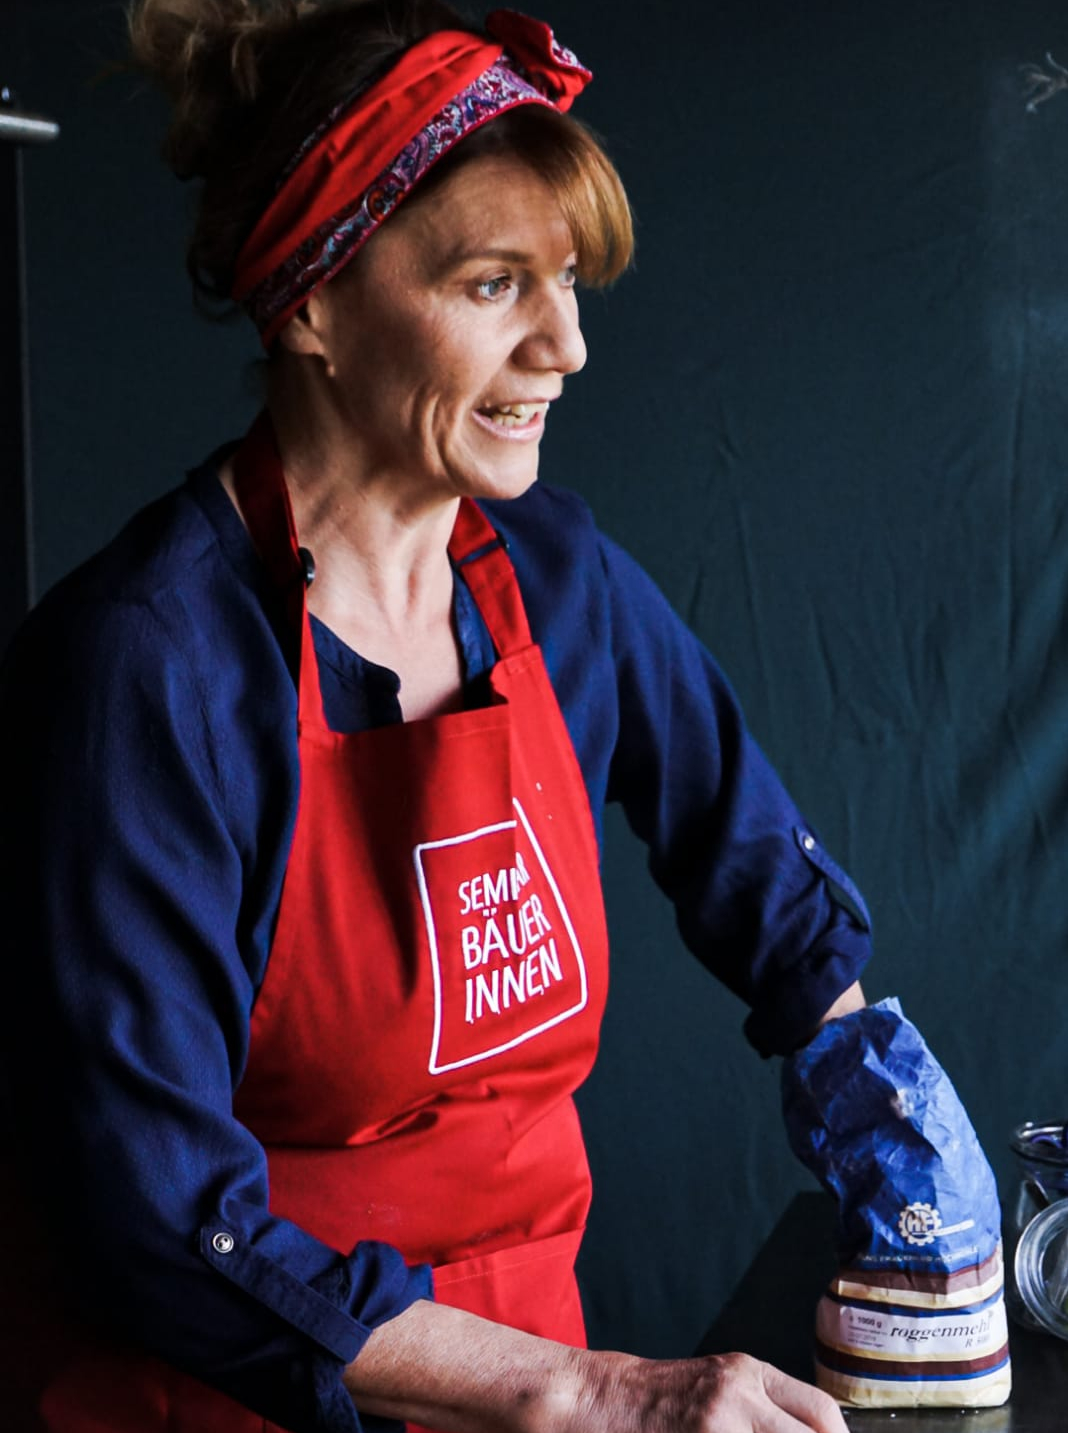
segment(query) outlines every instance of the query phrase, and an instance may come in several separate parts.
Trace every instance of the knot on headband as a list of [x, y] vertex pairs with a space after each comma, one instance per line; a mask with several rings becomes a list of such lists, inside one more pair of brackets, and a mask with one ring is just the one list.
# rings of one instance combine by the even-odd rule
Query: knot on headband
[[592, 73], [581, 64], [573, 53], [557, 41], [550, 27], [545, 23], [515, 11], [502, 9], [491, 12], [486, 18], [485, 28], [492, 37], [500, 41], [509, 56], [516, 61], [524, 73], [546, 98], [562, 111], [569, 109], [574, 99], [592, 78]]

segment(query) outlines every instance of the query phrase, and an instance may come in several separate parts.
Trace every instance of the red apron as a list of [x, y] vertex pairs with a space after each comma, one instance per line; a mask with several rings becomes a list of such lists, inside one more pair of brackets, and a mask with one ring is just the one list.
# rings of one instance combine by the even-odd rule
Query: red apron
[[[249, 1066], [235, 1097], [235, 1113], [266, 1147], [271, 1210], [345, 1253], [364, 1238], [390, 1242], [412, 1263], [431, 1263], [437, 1300], [561, 1342], [583, 1345], [585, 1337], [573, 1266], [590, 1202], [589, 1173], [572, 1094], [592, 1066], [606, 992], [607, 943], [594, 828], [582, 776], [539, 650], [532, 642], [512, 564], [482, 512], [463, 499], [449, 546], [488, 627], [499, 657], [490, 674], [487, 706], [351, 734], [334, 733], [325, 724], [290, 505], [269, 424], [261, 419], [234, 458], [238, 497], [255, 544], [286, 593], [301, 633], [298, 722], [301, 796], [270, 963], [252, 1015]], [[144, 1359], [140, 1421], [95, 1421], [68, 1406], [44, 1426], [56, 1433], [215, 1433], [264, 1433], [274, 1427], [195, 1381]], [[165, 1405], [167, 1421], [151, 1421], [147, 1410]], [[129, 1394], [132, 1371], [129, 1355], [121, 1372]]]

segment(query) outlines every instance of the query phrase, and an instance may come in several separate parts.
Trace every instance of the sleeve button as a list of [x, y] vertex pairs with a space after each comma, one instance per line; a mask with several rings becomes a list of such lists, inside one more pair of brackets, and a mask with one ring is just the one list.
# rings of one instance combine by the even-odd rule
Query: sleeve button
[[801, 840], [802, 847], [807, 851], [810, 852], [815, 849], [816, 843], [815, 838], [810, 834], [805, 834]]
[[225, 1232], [220, 1232], [215, 1235], [212, 1240], [212, 1246], [217, 1253], [221, 1255], [227, 1255], [233, 1251], [235, 1243], [233, 1236]]

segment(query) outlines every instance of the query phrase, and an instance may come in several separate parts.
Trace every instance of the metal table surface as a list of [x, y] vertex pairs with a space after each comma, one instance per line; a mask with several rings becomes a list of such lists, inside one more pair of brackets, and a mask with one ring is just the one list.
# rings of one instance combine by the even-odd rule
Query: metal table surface
[[[701, 1340], [697, 1353], [741, 1350], [772, 1363], [796, 1377], [812, 1382], [812, 1340], [816, 1302], [834, 1271], [832, 1202], [826, 1195], [816, 1192], [796, 1194], [735, 1291]], [[1027, 1332], [1010, 1323], [1010, 1349], [1013, 1367], [1013, 1391], [1009, 1402], [1001, 1408], [973, 1410], [943, 1409], [843, 1410], [850, 1429], [858, 1433], [984, 1433], [1068, 1433], [1068, 1343], [1050, 1335]]]

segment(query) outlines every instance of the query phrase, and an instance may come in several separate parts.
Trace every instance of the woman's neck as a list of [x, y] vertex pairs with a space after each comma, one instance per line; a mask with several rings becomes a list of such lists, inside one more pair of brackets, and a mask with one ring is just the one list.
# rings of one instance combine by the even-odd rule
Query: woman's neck
[[[452, 618], [453, 578], [447, 550], [459, 501], [454, 496], [420, 504], [405, 495], [402, 484], [365, 463], [359, 439], [319, 405], [298, 402], [272, 389], [268, 405], [277, 438], [299, 542], [314, 556], [315, 576], [307, 594], [308, 609], [361, 657], [396, 672], [401, 681], [400, 704], [406, 721], [436, 715], [462, 706], [462, 665]], [[229, 463], [221, 471], [222, 483], [237, 507]]]
[[404, 475], [375, 468], [343, 415], [316, 393], [299, 392], [280, 385], [271, 393], [269, 406], [282, 459], [299, 540], [315, 556], [316, 578], [309, 595], [309, 607], [325, 620], [327, 611], [344, 624], [367, 622], [401, 640], [414, 631], [437, 627], [451, 607], [452, 579], [446, 550], [455, 520], [458, 500], [447, 494], [417, 497], [405, 488]]

